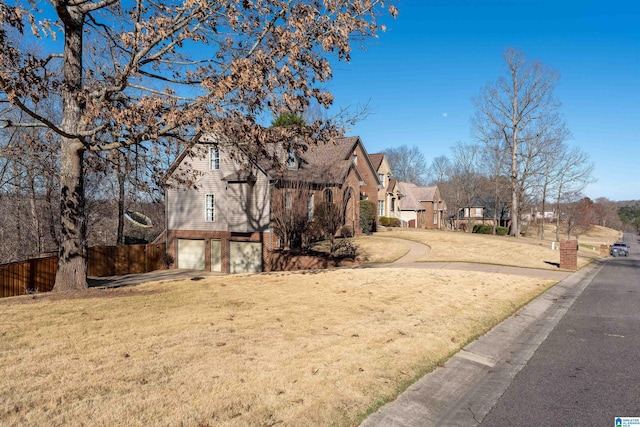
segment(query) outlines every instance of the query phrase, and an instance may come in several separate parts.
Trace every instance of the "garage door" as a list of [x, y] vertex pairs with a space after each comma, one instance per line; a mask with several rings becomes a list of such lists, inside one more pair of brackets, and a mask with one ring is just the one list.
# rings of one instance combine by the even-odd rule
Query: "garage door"
[[205, 240], [178, 239], [178, 263], [177, 261], [178, 268], [187, 269], [204, 270], [205, 266]]
[[244, 242], [230, 241], [230, 273], [241, 273], [262, 272], [262, 244], [259, 242]]

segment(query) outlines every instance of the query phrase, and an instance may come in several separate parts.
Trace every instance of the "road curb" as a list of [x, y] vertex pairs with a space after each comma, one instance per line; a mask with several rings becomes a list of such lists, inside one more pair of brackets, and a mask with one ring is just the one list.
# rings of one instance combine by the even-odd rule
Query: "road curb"
[[605, 264], [599, 259], [566, 278], [522, 308], [481, 337], [468, 345], [446, 362], [444, 366], [426, 375], [411, 386], [394, 401], [389, 403], [370, 416], [362, 423], [360, 427], [372, 427], [475, 426], [479, 425], [513, 380], [564, 315]]

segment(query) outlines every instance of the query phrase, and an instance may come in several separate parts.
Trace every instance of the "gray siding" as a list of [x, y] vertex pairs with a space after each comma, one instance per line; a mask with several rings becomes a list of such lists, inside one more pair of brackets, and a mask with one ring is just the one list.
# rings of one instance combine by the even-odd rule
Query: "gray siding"
[[[258, 170], [256, 184], [225, 182], [223, 178], [241, 170], [241, 164], [231, 160], [221, 147], [219, 170], [209, 170], [209, 153], [202, 159], [195, 158], [188, 160], [194, 169], [203, 172], [202, 176], [198, 177], [196, 184], [197, 189], [181, 189], [171, 188], [167, 190], [167, 216], [168, 228], [172, 230], [221, 231], [244, 232], [263, 231], [269, 228], [270, 211], [269, 194], [269, 182], [267, 177], [262, 171]], [[207, 194], [215, 194], [215, 222], [205, 222], [205, 198]]]

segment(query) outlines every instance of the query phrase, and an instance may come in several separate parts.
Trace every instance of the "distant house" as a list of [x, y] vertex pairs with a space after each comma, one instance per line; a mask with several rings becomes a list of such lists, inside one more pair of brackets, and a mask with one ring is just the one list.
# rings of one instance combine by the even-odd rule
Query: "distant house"
[[488, 221], [493, 224], [493, 220], [486, 217], [486, 209], [482, 206], [470, 206], [468, 207], [463, 207], [459, 208], [457, 214], [450, 217], [451, 228], [456, 230], [471, 231], [474, 225], [478, 223], [484, 224]]
[[370, 155], [371, 161], [377, 172], [380, 185], [378, 192], [377, 211], [378, 217], [400, 218], [401, 214], [400, 207], [400, 200], [402, 195], [399, 189], [398, 181], [392, 178], [392, 171], [384, 153], [376, 153]]
[[[315, 205], [323, 200], [338, 204], [343, 212], [345, 226], [359, 233], [360, 201], [368, 199], [377, 202], [379, 180], [360, 137], [340, 138], [335, 144], [327, 144], [310, 147], [305, 153], [285, 152], [274, 147], [274, 152], [286, 166], [281, 168], [262, 159], [239, 161], [236, 147], [214, 137], [181, 154], [166, 176], [167, 251], [175, 260], [175, 267], [229, 273], [271, 271], [270, 253], [280, 246], [280, 237], [273, 231], [275, 200], [285, 200], [282, 209], [304, 208], [311, 220]], [[181, 188], [177, 183], [191, 168], [197, 171], [195, 186]], [[305, 199], [300, 201], [300, 191]]]
[[415, 184], [404, 182], [399, 182], [399, 191], [404, 195], [400, 208], [402, 221], [407, 223], [408, 227], [413, 228], [440, 229], [446, 228], [446, 223], [445, 221], [447, 208], [446, 203], [441, 197], [440, 192], [437, 186], [423, 187], [419, 187]]

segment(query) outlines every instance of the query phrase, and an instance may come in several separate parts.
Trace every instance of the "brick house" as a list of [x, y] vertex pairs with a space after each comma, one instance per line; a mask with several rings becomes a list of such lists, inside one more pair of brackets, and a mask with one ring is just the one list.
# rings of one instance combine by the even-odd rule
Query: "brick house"
[[[335, 144], [326, 144], [310, 147], [305, 153], [281, 152], [283, 168], [263, 161], [239, 161], [231, 145], [210, 139], [181, 154], [167, 174], [166, 207], [167, 253], [175, 258], [174, 267], [231, 273], [271, 271], [271, 253], [280, 246], [280, 238], [274, 233], [273, 222], [274, 198], [304, 190], [304, 205], [312, 219], [314, 206], [324, 200], [336, 203], [343, 210], [346, 226], [358, 233], [360, 229], [360, 200], [371, 200], [376, 204], [379, 184], [376, 171], [360, 138], [348, 137], [337, 140]], [[190, 168], [197, 171], [195, 185], [183, 189], [175, 183]]]
[[378, 217], [401, 218], [400, 206], [402, 195], [399, 188], [398, 181], [392, 177], [392, 171], [384, 153], [376, 153], [370, 155], [371, 161], [378, 174], [378, 179], [381, 185], [378, 191], [378, 200], [377, 213]]
[[402, 222], [407, 224], [409, 228], [446, 229], [446, 212], [447, 208], [446, 203], [442, 198], [439, 190], [437, 186], [424, 187], [420, 187], [414, 184], [400, 181], [399, 186], [400, 192], [404, 195], [400, 208]]

